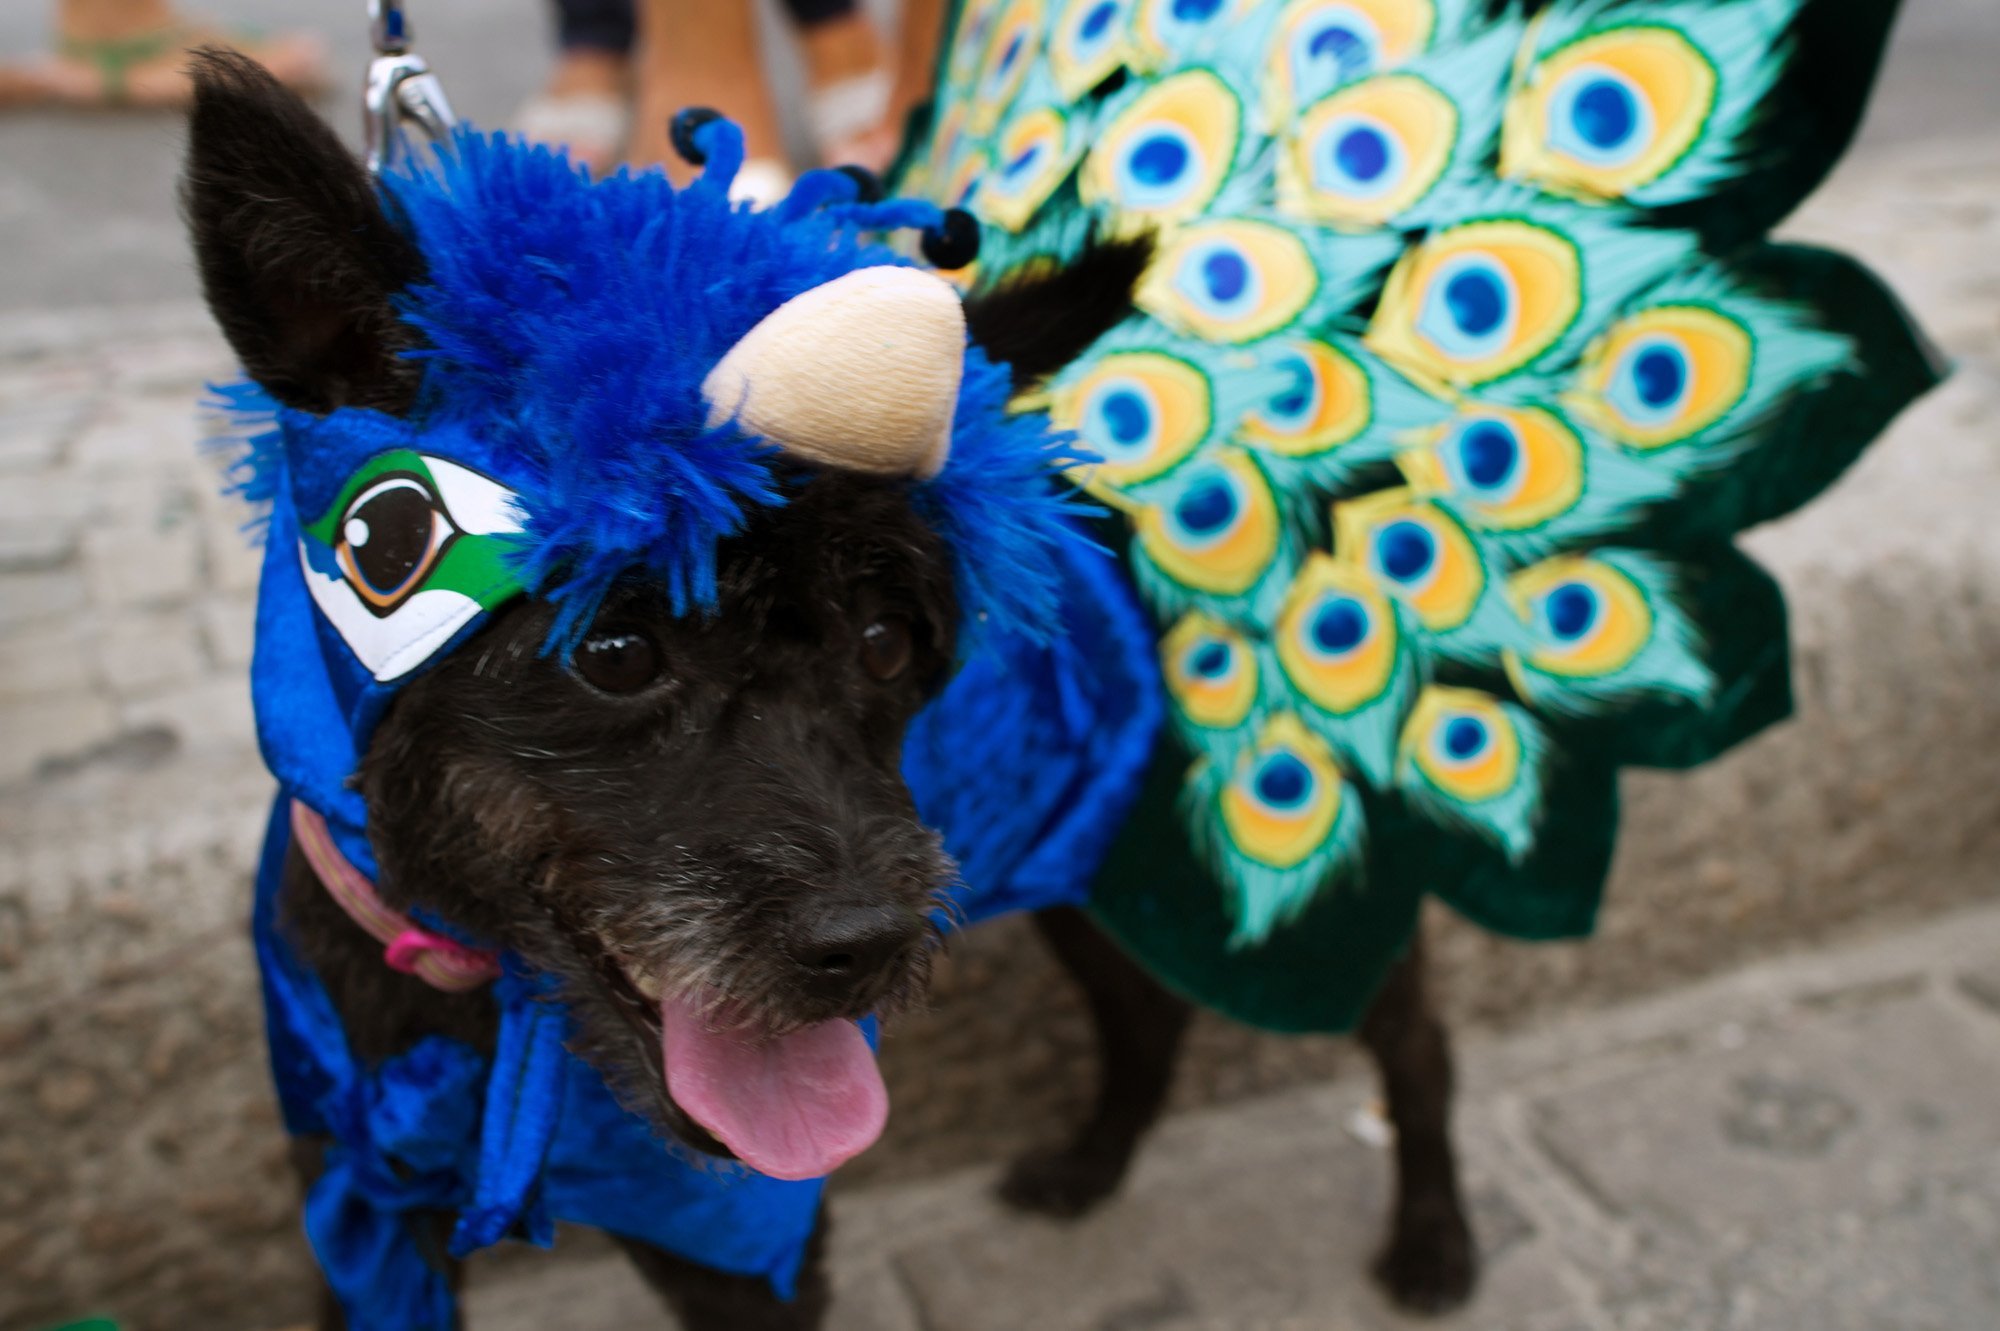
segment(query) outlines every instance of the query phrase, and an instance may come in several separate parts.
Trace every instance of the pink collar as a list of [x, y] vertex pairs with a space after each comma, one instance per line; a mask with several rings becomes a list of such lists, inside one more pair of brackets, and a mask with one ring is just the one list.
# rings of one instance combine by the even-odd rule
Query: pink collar
[[415, 975], [441, 991], [465, 993], [499, 977], [501, 969], [496, 952], [474, 948], [422, 927], [381, 900], [373, 883], [350, 863], [337, 846], [322, 816], [296, 799], [291, 803], [291, 825], [296, 843], [329, 893], [355, 923], [385, 945], [385, 964], [400, 972]]

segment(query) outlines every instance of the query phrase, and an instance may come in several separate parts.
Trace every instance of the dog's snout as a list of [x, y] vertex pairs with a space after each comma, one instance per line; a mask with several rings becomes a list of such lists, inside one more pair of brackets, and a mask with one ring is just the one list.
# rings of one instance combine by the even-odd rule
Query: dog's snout
[[923, 921], [909, 911], [885, 905], [843, 906], [826, 912], [801, 929], [791, 944], [790, 955], [806, 983], [829, 996], [865, 986], [921, 940]]

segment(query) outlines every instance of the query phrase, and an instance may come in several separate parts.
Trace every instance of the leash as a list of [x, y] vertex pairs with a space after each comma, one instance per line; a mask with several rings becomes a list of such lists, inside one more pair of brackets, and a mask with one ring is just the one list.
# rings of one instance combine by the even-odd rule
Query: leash
[[440, 991], [466, 993], [499, 977], [503, 969], [495, 952], [468, 946], [424, 927], [382, 901], [373, 883], [340, 852], [321, 814], [296, 799], [291, 804], [290, 821], [295, 841], [328, 892], [356, 924], [385, 945], [385, 963], [392, 969], [419, 977]]
[[411, 49], [413, 34], [402, 0], [369, 0], [371, 42], [375, 54], [368, 67], [364, 89], [365, 137], [368, 171], [379, 176], [407, 147], [403, 132], [406, 124], [414, 123], [433, 143], [446, 144], [457, 121], [440, 82], [424, 58]]

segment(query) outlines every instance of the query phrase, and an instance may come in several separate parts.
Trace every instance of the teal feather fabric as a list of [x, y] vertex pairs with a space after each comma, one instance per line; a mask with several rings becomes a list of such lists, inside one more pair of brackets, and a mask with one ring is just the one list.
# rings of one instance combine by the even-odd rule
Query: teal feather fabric
[[1027, 400], [1079, 434], [1093, 456], [1071, 478], [1115, 513], [1131, 574], [1156, 621], [1171, 712], [1143, 798], [1092, 898], [1096, 915], [1168, 983], [1222, 1011], [1279, 1030], [1350, 1028], [1406, 940], [1425, 891], [1496, 931], [1536, 939], [1589, 932], [1616, 837], [1618, 767], [1698, 764], [1786, 714], [1790, 705], [1783, 598], [1731, 537], [1816, 495], [1940, 371], [1890, 296], [1852, 261], [1763, 238], [1828, 169], [1859, 119], [1895, 0], [1562, 0], [1525, 6], [1479, 0], [962, 0], [940, 57], [938, 97], [906, 147], [899, 186], [980, 215], [988, 238], [967, 283], [983, 289], [1073, 251], [1092, 233], [1157, 237], [1134, 315]]

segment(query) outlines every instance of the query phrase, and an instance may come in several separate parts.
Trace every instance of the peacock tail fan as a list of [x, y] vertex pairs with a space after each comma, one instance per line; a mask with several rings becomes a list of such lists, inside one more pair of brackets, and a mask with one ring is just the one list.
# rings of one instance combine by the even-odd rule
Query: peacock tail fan
[[1088, 447], [1072, 478], [1115, 515], [1128, 568], [1156, 621], [1170, 710], [1139, 811], [1123, 830], [1092, 900], [1098, 917], [1170, 984], [1235, 1016], [1276, 1029], [1349, 1029], [1406, 940], [1427, 890], [1494, 931], [1535, 939], [1590, 931], [1616, 836], [1618, 768], [1702, 763], [1790, 711], [1784, 602], [1774, 582], [1731, 543], [1736, 532], [1810, 500], [1941, 371], [1893, 297], [1852, 260], [1764, 238], [1830, 169], [1858, 123], [1896, 4], [1879, 0], [961, 0], [940, 56], [938, 96], [906, 145], [899, 184], [978, 214], [986, 237], [970, 286], [999, 286], [1102, 235], [1152, 234], [1155, 251], [1129, 319], [1029, 396]]

